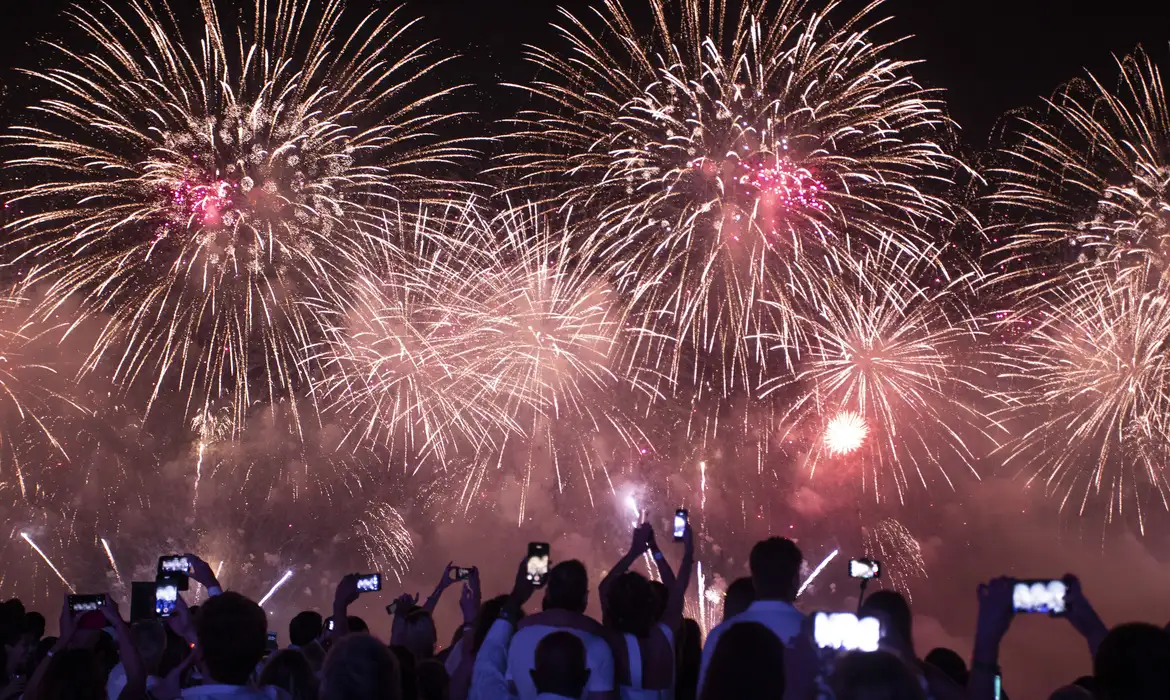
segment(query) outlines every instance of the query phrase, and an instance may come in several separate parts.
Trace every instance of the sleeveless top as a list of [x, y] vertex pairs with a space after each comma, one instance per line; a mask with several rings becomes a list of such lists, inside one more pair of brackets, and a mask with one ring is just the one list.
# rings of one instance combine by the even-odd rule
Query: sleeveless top
[[672, 629], [660, 623], [657, 626], [665, 635], [672, 652], [671, 686], [664, 689], [644, 689], [643, 684], [643, 667], [638, 638], [630, 634], [624, 634], [630, 674], [630, 685], [620, 685], [619, 690], [621, 700], [673, 700], [674, 696], [674, 665], [673, 660], [674, 642]]

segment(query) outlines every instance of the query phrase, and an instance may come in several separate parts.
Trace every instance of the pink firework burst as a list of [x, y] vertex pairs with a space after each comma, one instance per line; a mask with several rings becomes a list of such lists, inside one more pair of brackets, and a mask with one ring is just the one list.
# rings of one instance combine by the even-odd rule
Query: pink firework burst
[[740, 167], [744, 172], [739, 177], [739, 183], [757, 191], [764, 200], [786, 209], [808, 209], [823, 210], [823, 205], [819, 198], [819, 193], [825, 190], [824, 185], [814, 177], [808, 169], [799, 167], [787, 158], [780, 158], [773, 165], [741, 163]]
[[189, 217], [200, 217], [204, 225], [214, 225], [220, 222], [222, 213], [232, 205], [231, 197], [234, 187], [233, 183], [222, 179], [206, 184], [197, 183], [189, 180], [181, 180], [173, 187], [171, 192], [173, 203]]

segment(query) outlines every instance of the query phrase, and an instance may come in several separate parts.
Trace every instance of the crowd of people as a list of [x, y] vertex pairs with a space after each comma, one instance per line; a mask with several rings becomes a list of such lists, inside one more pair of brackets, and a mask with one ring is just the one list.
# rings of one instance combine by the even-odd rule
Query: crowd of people
[[[678, 570], [672, 568], [648, 523], [635, 527], [630, 549], [597, 586], [601, 620], [587, 616], [591, 592], [586, 567], [576, 559], [558, 563], [547, 572], [540, 612], [524, 612], [536, 590], [525, 561], [520, 563], [511, 592], [483, 601], [477, 569], [464, 579], [449, 566], [433, 594], [420, 605], [416, 596], [402, 595], [393, 604], [388, 641], [348, 609], [359, 597], [357, 575], [344, 576], [337, 586], [330, 617], [306, 610], [290, 620], [287, 649], [272, 649], [267, 616], [256, 602], [220, 587], [209, 565], [191, 554], [191, 579], [207, 588], [208, 600], [190, 608], [180, 596], [173, 616], [127, 623], [113, 599], [95, 611], [75, 612], [63, 605], [57, 637], [46, 637], [46, 619], [15, 600], [0, 604], [0, 700], [196, 699], [283, 700], [562, 700], [569, 698], [640, 700], [711, 700], [835, 698], [839, 700], [996, 700], [1009, 697], [1011, 680], [999, 675], [999, 646], [1013, 619], [1012, 580], [1000, 578], [980, 586], [975, 642], [968, 661], [953, 649], [935, 649], [921, 658], [913, 644], [911, 609], [903, 596], [891, 590], [878, 590], [863, 599], [857, 616], [877, 619], [881, 632], [877, 650], [826, 648], [815, 640], [812, 618], [794, 608], [803, 556], [794, 542], [776, 537], [759, 542], [750, 550], [750, 576], [733, 582], [726, 591], [723, 621], [703, 639], [696, 621], [684, 618], [684, 600], [694, 562], [690, 527], [683, 532]], [[1094, 672], [1052, 693], [1063, 700], [1146, 700], [1170, 698], [1170, 631], [1146, 623], [1130, 623], [1107, 629], [1072, 576], [1067, 577], [1066, 618], [1089, 646]], [[442, 650], [432, 614], [444, 590], [458, 583], [463, 588], [459, 602], [463, 622]], [[645, 554], [657, 567], [656, 581], [629, 569]]]

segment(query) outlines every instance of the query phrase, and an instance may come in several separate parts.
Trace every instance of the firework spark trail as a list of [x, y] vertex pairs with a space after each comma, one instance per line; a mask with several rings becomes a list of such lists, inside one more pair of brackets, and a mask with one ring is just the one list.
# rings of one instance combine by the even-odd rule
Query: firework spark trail
[[828, 564], [831, 561], [838, 555], [839, 551], [838, 549], [834, 549], [811, 573], [807, 579], [802, 583], [797, 592], [796, 597], [798, 598], [803, 592], [816, 578]]
[[247, 408], [260, 399], [274, 401], [307, 385], [312, 369], [303, 363], [303, 348], [320, 339], [318, 324], [304, 298], [334, 297], [359, 263], [366, 240], [352, 224], [376, 220], [386, 203], [403, 196], [426, 196], [449, 188], [429, 177], [472, 154], [463, 145], [433, 135], [456, 116], [435, 106], [455, 88], [430, 92], [425, 86], [440, 63], [429, 43], [412, 43], [400, 10], [368, 14], [355, 34], [344, 29], [343, 0], [327, 0], [319, 6], [285, 0], [258, 0], [253, 23], [220, 18], [213, 0], [202, 0], [196, 20], [202, 31], [189, 34], [164, 0], [97, 1], [94, 7], [73, 6], [67, 13], [75, 29], [69, 42], [48, 42], [57, 57], [51, 69], [26, 71], [46, 92], [25, 125], [12, 127], [6, 139], [19, 155], [7, 161], [27, 184], [6, 193], [7, 202], [29, 213], [10, 223], [9, 249], [31, 268], [24, 284], [46, 291], [41, 306], [46, 316], [67, 303], [81, 302], [81, 316], [102, 318], [103, 328], [82, 371], [112, 370], [115, 381], [154, 387], [146, 408], [178, 387], [191, 413], [223, 398], [241, 428]]
[[705, 587], [705, 581], [701, 560], [697, 564], [697, 584], [698, 602], [700, 623], [704, 638], [709, 634], [710, 626], [706, 614]]
[[31, 538], [27, 533], [22, 532], [21, 536], [41, 557], [70, 591], [72, 593], [76, 592], [72, 585], [65, 578], [59, 569], [53, 563], [45, 553]]
[[569, 50], [529, 48], [528, 59], [543, 70], [541, 80], [516, 87], [529, 93], [535, 106], [513, 121], [515, 150], [503, 155], [499, 169], [518, 179], [517, 189], [551, 195], [564, 206], [587, 210], [605, 224], [589, 243], [653, 330], [629, 348], [629, 362], [654, 368], [662, 376], [725, 396], [736, 388], [754, 389], [766, 368], [764, 333], [781, 339], [786, 351], [793, 351], [805, 302], [804, 279], [828, 274], [832, 259], [863, 247], [920, 260], [935, 259], [938, 247], [926, 232], [928, 224], [955, 220], [956, 213], [949, 201], [932, 193], [959, 165], [941, 145], [950, 128], [933, 93], [918, 86], [909, 75], [910, 62], [889, 58], [890, 46], [869, 37], [880, 1], [849, 17], [836, 1], [821, 9], [800, 1], [748, 0], [730, 14], [721, 0], [646, 0], [654, 29], [643, 35], [624, 2], [608, 0], [593, 19], [578, 18], [565, 9], [556, 30]]
[[[927, 578], [927, 572], [920, 545], [907, 528], [894, 518], [885, 518], [874, 526], [863, 529], [865, 555], [883, 562], [882, 574], [891, 586], [912, 601], [912, 592], [909, 581], [913, 578]], [[879, 583], [885, 585], [880, 578]]]
[[891, 265], [889, 259], [864, 258], [842, 265], [837, 274], [817, 284], [817, 313], [806, 320], [809, 345], [797, 363], [795, 375], [771, 378], [760, 389], [764, 398], [780, 390], [797, 392], [778, 418], [783, 437], [809, 432], [817, 436], [810, 446], [809, 468], [814, 474], [821, 464], [860, 470], [862, 486], [878, 500], [884, 499], [883, 477], [890, 477], [901, 503], [914, 475], [923, 488], [929, 488], [928, 469], [954, 488], [947, 464], [959, 463], [976, 478], [976, 454], [968, 443], [974, 438], [991, 443], [999, 428], [979, 407], [984, 393], [975, 382], [983, 373], [970, 359], [979, 353], [977, 342], [985, 333], [975, 324], [953, 285], [933, 290], [911, 282], [922, 267]]
[[294, 572], [290, 569], [283, 575], [261, 599], [258, 604], [262, 607], [269, 598], [292, 577]]
[[110, 547], [106, 539], [101, 537], [101, 542], [107, 556], [109, 562], [119, 582], [120, 583], [124, 583], [121, 576], [120, 572]]

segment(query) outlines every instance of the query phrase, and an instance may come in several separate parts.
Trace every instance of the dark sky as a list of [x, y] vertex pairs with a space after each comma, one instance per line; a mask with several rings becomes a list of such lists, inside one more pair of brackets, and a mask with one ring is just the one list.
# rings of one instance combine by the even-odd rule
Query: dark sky
[[[890, 30], [915, 36], [902, 49], [903, 57], [924, 59], [916, 74], [929, 85], [946, 89], [952, 114], [965, 130], [968, 148], [980, 149], [999, 115], [1006, 110], [1028, 104], [1066, 80], [1081, 74], [1085, 66], [1105, 74], [1111, 68], [1111, 54], [1128, 52], [1140, 42], [1163, 63], [1170, 35], [1166, 32], [1164, 0], [1129, 0], [1122, 2], [1069, 3], [1058, 0], [887, 0], [884, 10], [895, 18]], [[548, 38], [547, 26], [561, 4], [575, 9], [590, 6], [588, 0], [410, 0], [410, 9], [428, 19], [427, 30], [469, 58], [463, 66], [480, 85], [490, 84], [495, 76], [516, 77], [521, 44], [528, 42], [544, 43]], [[31, 63], [28, 47], [33, 38], [51, 36], [61, 30], [60, 12], [69, 5], [68, 0], [39, 0], [22, 4], [23, 18], [10, 17], [0, 24], [0, 68], [7, 84], [11, 68]], [[509, 95], [505, 92], [493, 96], [489, 109], [494, 114], [507, 112]], [[354, 8], [368, 7], [379, 0], [349, 0]]]

